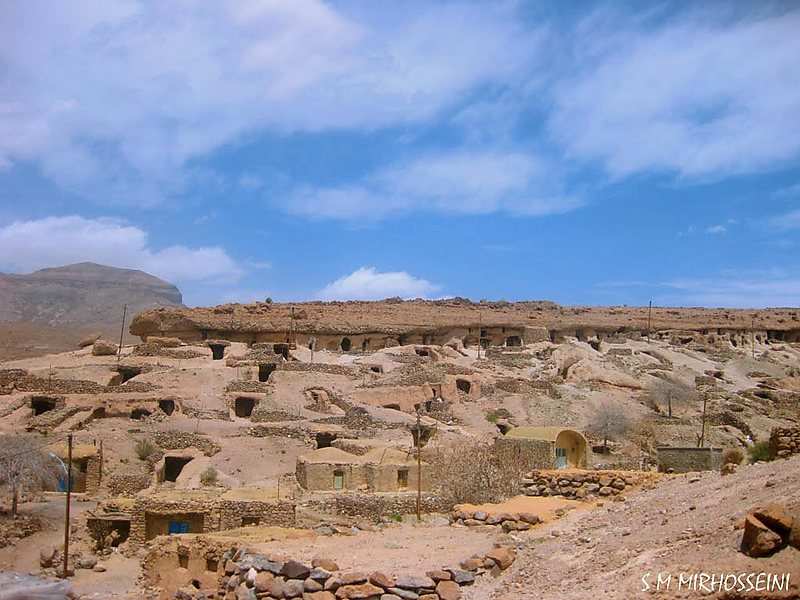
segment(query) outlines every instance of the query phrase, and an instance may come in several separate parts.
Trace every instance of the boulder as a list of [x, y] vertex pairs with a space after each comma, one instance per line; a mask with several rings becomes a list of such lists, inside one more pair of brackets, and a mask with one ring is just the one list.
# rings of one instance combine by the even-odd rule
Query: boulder
[[335, 561], [331, 559], [323, 557], [317, 557], [312, 560], [312, 567], [324, 569], [330, 572], [338, 571], [339, 567]]
[[540, 523], [540, 518], [536, 514], [524, 512], [519, 515], [519, 520], [526, 523], [533, 525]]
[[39, 560], [41, 568], [49, 568], [53, 566], [56, 556], [57, 550], [54, 546], [50, 546], [40, 549], [40, 555]]
[[426, 572], [426, 575], [432, 579], [437, 582], [442, 581], [449, 581], [453, 579], [452, 575], [450, 572], [443, 570], [434, 570]]
[[149, 336], [151, 337], [147, 337], [147, 343], [166, 348], [175, 348], [180, 347], [182, 342], [179, 338], [171, 337]]
[[260, 593], [264, 593], [268, 591], [271, 583], [275, 578], [273, 574], [269, 572], [258, 572], [255, 578], [254, 585], [256, 592]]
[[99, 339], [93, 343], [92, 354], [94, 356], [112, 356], [117, 354], [118, 350], [118, 346], [107, 340]]
[[788, 535], [792, 528], [793, 524], [793, 516], [781, 505], [774, 503], [770, 503], [754, 508], [750, 512], [753, 516], [770, 529], [784, 538], [788, 538]]
[[87, 335], [81, 339], [78, 343], [78, 348], [84, 348], [93, 345], [101, 336], [101, 332], [95, 332]]
[[290, 579], [297, 579], [304, 580], [309, 576], [311, 569], [305, 565], [295, 560], [290, 560], [285, 562], [280, 573]]
[[502, 570], [507, 569], [514, 561], [516, 557], [516, 553], [513, 549], [502, 547], [492, 549], [485, 557], [492, 560]]
[[752, 557], [756, 558], [769, 555], [779, 549], [782, 544], [781, 536], [771, 530], [754, 516], [749, 514], [746, 518], [741, 546], [741, 551]]
[[448, 569], [453, 577], [453, 581], [460, 585], [471, 585], [475, 580], [475, 574], [469, 570], [455, 569]]
[[395, 587], [403, 589], [412, 590], [428, 589], [433, 590], [437, 584], [430, 577], [413, 575], [400, 575], [396, 580]]
[[364, 583], [368, 581], [368, 577], [365, 573], [361, 572], [349, 572], [341, 574], [340, 579], [340, 585], [344, 586], [347, 585], [352, 585]]
[[370, 599], [374, 597], [378, 597], [384, 593], [384, 589], [376, 586], [368, 582], [355, 585], [344, 585], [338, 588], [335, 594], [336, 598], [351, 600]]
[[312, 580], [323, 582], [328, 580], [332, 576], [331, 572], [323, 568], [319, 567], [315, 567], [310, 571], [309, 578], [314, 579]]
[[78, 562], [78, 566], [83, 569], [92, 569], [98, 562], [96, 557], [90, 555], [86, 555], [88, 556], [81, 557]]
[[395, 583], [393, 578], [381, 572], [377, 571], [372, 573], [369, 577], [369, 582], [375, 585], [380, 587], [387, 588], [395, 587]]
[[320, 582], [310, 577], [304, 581], [304, 592], [310, 592], [323, 591], [324, 589], [323, 583]]
[[460, 600], [461, 594], [460, 586], [453, 581], [439, 581], [436, 587], [436, 592], [441, 600]]
[[285, 582], [283, 589], [285, 598], [295, 598], [302, 597], [305, 591], [304, 586], [304, 581], [296, 579], [290, 579]]
[[800, 550], [800, 515], [795, 515], [792, 529], [789, 536], [788, 542], [794, 549]]
[[328, 591], [320, 591], [308, 593], [304, 595], [304, 600], [335, 600], [335, 596], [332, 592]]

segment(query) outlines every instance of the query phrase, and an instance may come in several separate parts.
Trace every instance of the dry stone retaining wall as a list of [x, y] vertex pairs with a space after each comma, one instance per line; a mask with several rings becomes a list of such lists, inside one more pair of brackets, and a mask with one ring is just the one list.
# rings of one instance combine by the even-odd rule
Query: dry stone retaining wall
[[158, 431], [153, 434], [153, 440], [161, 449], [168, 450], [179, 450], [191, 447], [197, 448], [207, 456], [211, 456], [217, 453], [221, 450], [221, 446], [206, 436], [199, 434], [174, 430], [168, 431]]
[[145, 473], [116, 473], [108, 477], [107, 484], [108, 491], [110, 495], [118, 497], [130, 497], [147, 488], [151, 485], [152, 475]]
[[777, 456], [781, 458], [787, 458], [794, 454], [800, 454], [800, 427], [795, 427], [791, 428], [774, 428], [771, 432], [770, 439], [770, 443], [775, 451]]
[[[363, 519], [377, 524], [388, 517], [416, 513], [416, 492], [398, 493], [379, 493], [343, 493], [327, 494], [321, 498], [314, 498], [303, 504], [325, 513]], [[421, 505], [423, 512], [442, 512], [449, 511], [451, 507], [435, 494], [423, 492]]]
[[652, 476], [644, 473], [608, 470], [604, 471], [563, 471], [537, 470], [525, 474], [523, 481], [523, 494], [530, 496], [562, 496], [579, 500], [600, 497], [616, 496], [641, 483]]
[[718, 448], [674, 447], [657, 447], [659, 470], [677, 473], [683, 473], [696, 471], [719, 470], [722, 465], [722, 449]]

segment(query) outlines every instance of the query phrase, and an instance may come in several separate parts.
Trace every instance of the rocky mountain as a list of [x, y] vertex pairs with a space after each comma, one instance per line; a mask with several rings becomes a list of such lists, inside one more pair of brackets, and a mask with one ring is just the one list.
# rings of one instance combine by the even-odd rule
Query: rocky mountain
[[0, 322], [29, 323], [73, 330], [100, 331], [107, 335], [114, 331], [118, 332], [124, 304], [128, 305], [128, 318], [139, 312], [159, 307], [182, 307], [182, 295], [174, 285], [141, 271], [111, 267], [87, 262], [60, 267], [43, 269], [29, 274], [0, 274]]

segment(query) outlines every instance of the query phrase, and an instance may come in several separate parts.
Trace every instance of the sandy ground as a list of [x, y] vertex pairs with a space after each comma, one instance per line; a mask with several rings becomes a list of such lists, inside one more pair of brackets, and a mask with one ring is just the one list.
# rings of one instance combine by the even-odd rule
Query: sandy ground
[[557, 598], [584, 600], [591, 589], [591, 597], [612, 600], [632, 598], [701, 598], [700, 592], [676, 590], [675, 582], [670, 589], [643, 591], [642, 577], [649, 572], [654, 579], [660, 573], [678, 578], [678, 573], [790, 573], [794, 594], [800, 594], [800, 552], [789, 547], [768, 558], [752, 559], [738, 551], [743, 531], [735, 528], [754, 505], [770, 502], [782, 503], [800, 514], [800, 456], [789, 460], [741, 467], [735, 474], [724, 477], [716, 473], [697, 474], [675, 476], [662, 481], [649, 490], [631, 494], [626, 502], [609, 504], [591, 511], [570, 511], [563, 519], [518, 535], [520, 556], [506, 577], [496, 580], [484, 579], [468, 594], [467, 599], [511, 600], [518, 598], [542, 599]]

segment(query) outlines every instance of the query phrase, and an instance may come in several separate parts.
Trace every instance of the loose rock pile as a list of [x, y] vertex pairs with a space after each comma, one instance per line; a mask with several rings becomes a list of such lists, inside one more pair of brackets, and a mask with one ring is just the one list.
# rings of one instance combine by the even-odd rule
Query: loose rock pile
[[603, 497], [618, 496], [630, 488], [642, 482], [644, 476], [636, 473], [617, 471], [533, 471], [526, 474], [523, 479], [523, 494], [530, 496], [561, 496], [578, 499], [590, 498], [599, 496]]
[[531, 513], [505, 513], [489, 514], [483, 510], [471, 511], [466, 511], [462, 509], [456, 508], [451, 515], [451, 523], [470, 527], [481, 526], [497, 526], [503, 529], [504, 532], [517, 531], [524, 531], [529, 529], [540, 522], [540, 518], [536, 515]]
[[[395, 600], [460, 600], [461, 587], [474, 584], [476, 577], [488, 572], [497, 575], [514, 563], [516, 556], [514, 549], [496, 546], [483, 557], [476, 556], [462, 562], [459, 568], [447, 568], [428, 571], [425, 575], [405, 575], [391, 576], [382, 572], [342, 572], [334, 560], [320, 557], [314, 559], [310, 566], [283, 556], [252, 554], [242, 550], [228, 551], [224, 556], [224, 574], [220, 579], [215, 597], [233, 600], [300, 598], [307, 600], [366, 599]], [[191, 587], [182, 587], [175, 592], [174, 597], [179, 600], [198, 600], [209, 597], [206, 593]]]

